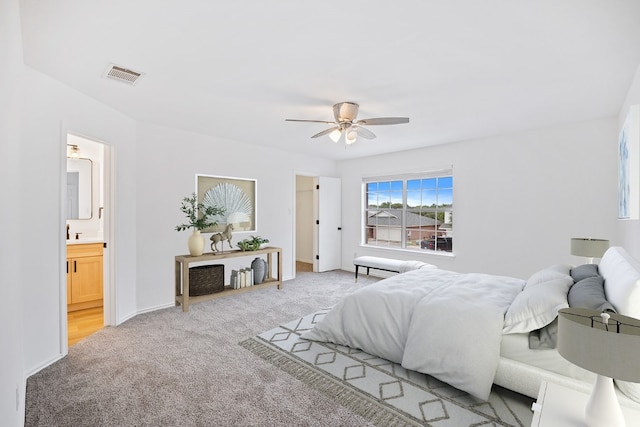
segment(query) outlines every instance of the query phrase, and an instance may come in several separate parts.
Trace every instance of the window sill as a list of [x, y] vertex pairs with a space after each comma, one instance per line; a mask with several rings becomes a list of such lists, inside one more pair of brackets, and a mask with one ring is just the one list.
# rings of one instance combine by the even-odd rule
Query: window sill
[[384, 247], [372, 245], [361, 244], [360, 247], [369, 250], [377, 250], [386, 253], [392, 253], [413, 254], [421, 258], [426, 256], [427, 257], [442, 257], [450, 259], [456, 258], [455, 252], [437, 251], [421, 251], [399, 248], [388, 247]]

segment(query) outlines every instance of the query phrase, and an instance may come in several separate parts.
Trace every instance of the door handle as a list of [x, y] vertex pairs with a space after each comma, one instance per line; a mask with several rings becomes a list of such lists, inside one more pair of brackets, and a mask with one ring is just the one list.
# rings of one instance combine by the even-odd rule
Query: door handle
[[337, 230], [340, 231], [343, 229], [340, 227], [338, 227]]

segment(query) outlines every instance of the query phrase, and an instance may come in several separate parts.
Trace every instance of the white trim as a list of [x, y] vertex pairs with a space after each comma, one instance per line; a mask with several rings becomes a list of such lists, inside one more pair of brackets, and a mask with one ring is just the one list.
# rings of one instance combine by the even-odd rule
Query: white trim
[[[67, 266], [66, 247], [67, 242], [66, 235], [66, 195], [64, 190], [66, 187], [66, 178], [67, 132], [62, 120], [59, 124], [60, 140], [58, 188], [59, 196], [59, 216], [58, 221], [59, 227], [59, 260], [58, 264], [59, 274], [59, 299], [58, 303], [59, 317], [59, 352], [60, 358], [68, 355], [68, 329], [67, 306]], [[41, 370], [44, 366], [37, 369]]]
[[[41, 364], [36, 367], [25, 373], [25, 385], [26, 387], [26, 382], [29, 377], [37, 373], [51, 365], [62, 359], [66, 355], [56, 355], [56, 356]], [[23, 394], [23, 396], [25, 396], [26, 397], [27, 396]]]
[[453, 165], [446, 165], [448, 166], [436, 167], [418, 171], [399, 171], [398, 173], [389, 175], [369, 175], [361, 177], [363, 183], [380, 181], [395, 180], [401, 179], [406, 180], [420, 178], [429, 178], [438, 177], [446, 175], [453, 175]]
[[383, 252], [387, 251], [387, 256], [389, 252], [401, 252], [407, 254], [415, 254], [423, 256], [435, 256], [440, 257], [455, 258], [456, 254], [454, 252], [438, 251], [428, 250], [430, 251], [420, 251], [411, 249], [390, 247], [378, 246], [373, 245], [361, 244], [359, 247], [363, 249], [370, 250], [378, 250]]
[[[361, 187], [360, 191], [361, 197], [360, 208], [361, 212], [360, 225], [360, 246], [370, 248], [380, 248], [386, 250], [399, 250], [412, 253], [420, 253], [437, 254], [443, 252], [452, 256], [453, 252], [440, 251], [436, 250], [417, 251], [407, 248], [406, 235], [406, 222], [405, 213], [411, 212], [407, 205], [407, 181], [450, 177], [453, 178], [453, 164], [448, 167], [421, 172], [402, 173], [397, 175], [377, 176], [372, 176], [362, 177]], [[400, 248], [392, 248], [385, 246], [368, 245], [367, 235], [368, 212], [377, 209], [367, 207], [367, 190], [368, 184], [373, 183], [385, 182], [388, 181], [402, 182], [402, 206], [401, 210], [403, 214], [400, 227], [401, 233]], [[443, 209], [443, 212], [449, 211], [453, 213], [453, 204], [450, 209]], [[436, 213], [439, 208], [435, 207]]]
[[171, 303], [163, 304], [137, 311], [129, 316], [123, 319], [121, 323], [123, 323], [141, 314], [169, 308], [171, 308], [175, 307], [175, 303], [173, 302]]
[[117, 218], [115, 214], [116, 210], [116, 171], [115, 146], [106, 142], [102, 142], [104, 147], [103, 154], [103, 158], [104, 162], [103, 169], [107, 179], [103, 179], [104, 193], [103, 207], [105, 212], [103, 237], [107, 243], [106, 251], [108, 256], [108, 262], [106, 280], [104, 284], [106, 290], [104, 300], [103, 298], [104, 325], [115, 326], [119, 324], [118, 317], [118, 311], [116, 277], [116, 255], [117, 251], [116, 236], [116, 226]]

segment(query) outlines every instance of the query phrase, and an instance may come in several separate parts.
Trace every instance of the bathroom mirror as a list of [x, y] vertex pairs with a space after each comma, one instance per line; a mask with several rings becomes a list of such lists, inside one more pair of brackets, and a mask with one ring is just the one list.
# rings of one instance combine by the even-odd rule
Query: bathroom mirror
[[67, 219], [91, 219], [92, 215], [92, 160], [84, 158], [67, 158], [67, 194], [66, 199]]

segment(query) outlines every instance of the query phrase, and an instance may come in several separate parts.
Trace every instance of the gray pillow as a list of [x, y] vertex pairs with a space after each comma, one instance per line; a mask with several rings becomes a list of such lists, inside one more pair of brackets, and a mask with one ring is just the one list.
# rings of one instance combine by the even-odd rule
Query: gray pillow
[[616, 311], [612, 304], [607, 301], [606, 298], [604, 288], [604, 280], [602, 276], [586, 277], [579, 281], [572, 286], [568, 293], [568, 301], [570, 307], [584, 308], [597, 310], [601, 312], [608, 311]]
[[597, 276], [599, 275], [598, 268], [597, 264], [585, 264], [571, 269], [570, 274], [576, 283], [586, 278]]

